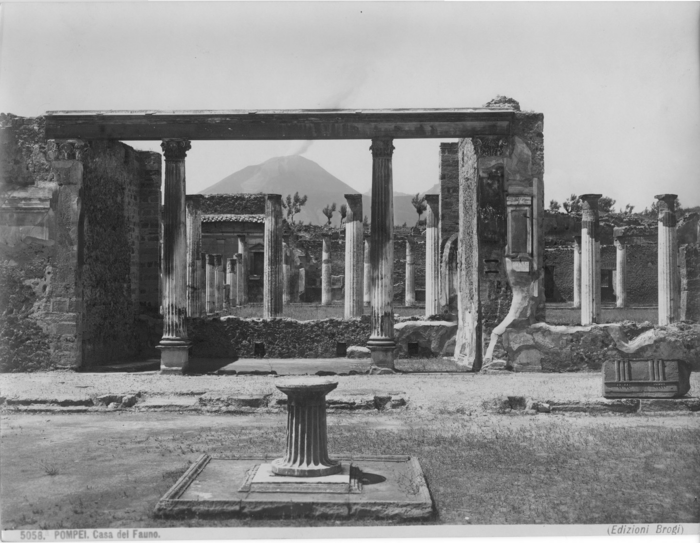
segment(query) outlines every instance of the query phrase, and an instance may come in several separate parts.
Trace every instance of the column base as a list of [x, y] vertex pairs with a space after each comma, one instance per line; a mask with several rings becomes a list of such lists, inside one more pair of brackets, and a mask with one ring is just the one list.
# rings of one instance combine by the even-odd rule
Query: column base
[[374, 366], [381, 368], [395, 369], [394, 363], [396, 357], [395, 353], [396, 349], [396, 343], [392, 340], [381, 339], [375, 340], [370, 339], [367, 344], [368, 348], [370, 349], [372, 362]]
[[175, 339], [163, 339], [157, 347], [161, 352], [161, 357], [160, 374], [183, 374], [188, 368], [190, 341]]

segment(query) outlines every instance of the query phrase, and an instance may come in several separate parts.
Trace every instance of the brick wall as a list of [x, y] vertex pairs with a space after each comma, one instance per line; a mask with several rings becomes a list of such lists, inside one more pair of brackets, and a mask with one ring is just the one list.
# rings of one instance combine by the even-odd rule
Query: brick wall
[[440, 143], [440, 171], [439, 175], [440, 183], [440, 209], [439, 209], [441, 225], [440, 240], [440, 247], [443, 247], [444, 242], [453, 234], [459, 231], [459, 168], [458, 143]]
[[138, 283], [140, 312], [157, 314], [160, 306], [160, 292], [159, 288], [160, 272], [160, 217], [162, 176], [161, 167], [161, 155], [156, 152], [138, 152], [138, 158], [141, 164], [138, 207], [139, 232], [139, 245], [138, 256], [139, 274]]

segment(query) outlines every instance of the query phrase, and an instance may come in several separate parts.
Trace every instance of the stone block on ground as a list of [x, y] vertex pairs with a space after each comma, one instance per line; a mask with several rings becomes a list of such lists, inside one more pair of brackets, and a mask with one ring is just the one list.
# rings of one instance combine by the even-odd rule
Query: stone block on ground
[[268, 406], [272, 393], [250, 394], [231, 394], [207, 393], [198, 398], [198, 403], [204, 407], [228, 407], [251, 408], [260, 408]]
[[603, 366], [603, 397], [608, 398], [676, 398], [684, 396], [690, 389], [690, 366], [682, 360], [644, 359], [620, 359], [606, 361]]
[[640, 401], [636, 399], [616, 399], [614, 400], [572, 401], [548, 401], [552, 413], [587, 413], [591, 414], [602, 413], [636, 413], [639, 409]]
[[369, 348], [360, 346], [351, 346], [347, 348], [346, 354], [347, 358], [358, 359], [367, 359], [371, 357], [371, 353]]
[[137, 409], [152, 409], [175, 410], [194, 410], [199, 408], [199, 402], [197, 397], [189, 396], [154, 396], [145, 399], [137, 404]]
[[641, 399], [640, 412], [695, 412], [700, 411], [700, 398], [680, 398], [676, 399]]

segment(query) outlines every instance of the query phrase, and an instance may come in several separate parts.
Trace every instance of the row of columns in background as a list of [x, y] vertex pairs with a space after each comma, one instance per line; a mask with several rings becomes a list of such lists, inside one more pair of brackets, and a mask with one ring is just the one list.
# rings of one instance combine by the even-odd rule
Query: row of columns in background
[[[598, 194], [581, 195], [582, 205], [582, 223], [581, 236], [576, 238], [576, 244], [574, 252], [574, 307], [581, 307], [581, 325], [587, 325], [601, 322], [601, 270], [598, 203], [602, 195]], [[677, 196], [673, 194], [656, 195], [658, 205], [658, 324], [667, 325], [678, 320], [679, 310], [679, 280], [675, 206]], [[617, 307], [622, 308], [626, 307], [626, 243], [618, 237], [615, 241], [616, 249], [616, 282], [615, 287]]]
[[[369, 270], [362, 271], [361, 249], [363, 240], [361, 195], [352, 195], [348, 198], [349, 210], [346, 219], [346, 293], [345, 316], [350, 318], [362, 315], [362, 282], [368, 283], [371, 309], [371, 334], [368, 342], [374, 364], [393, 367], [395, 343], [394, 337], [393, 290], [393, 229], [394, 225], [392, 157], [394, 148], [392, 138], [375, 138], [370, 147], [373, 160], [371, 226], [369, 245]], [[185, 200], [186, 189], [185, 166], [186, 153], [191, 147], [190, 140], [164, 139], [161, 146], [165, 157], [162, 270], [164, 331], [160, 342], [162, 371], [180, 372], [187, 366], [189, 345], [187, 329], [187, 242]], [[264, 251], [263, 318], [280, 317], [283, 309], [283, 232], [281, 195], [267, 195], [265, 212]], [[439, 220], [437, 197], [431, 196], [428, 200], [427, 264], [426, 268], [426, 299], [435, 297], [434, 306], [426, 302], [426, 311], [436, 311], [439, 289], [439, 233], [437, 227]], [[330, 289], [330, 246], [324, 241], [323, 259], [325, 284]], [[239, 274], [245, 274], [246, 255], [244, 245], [235, 257], [240, 259]], [[242, 287], [247, 284], [244, 275], [239, 275], [237, 284]], [[216, 274], [209, 283], [216, 286]], [[208, 255], [215, 257], [212, 265], [216, 268], [216, 255]]]

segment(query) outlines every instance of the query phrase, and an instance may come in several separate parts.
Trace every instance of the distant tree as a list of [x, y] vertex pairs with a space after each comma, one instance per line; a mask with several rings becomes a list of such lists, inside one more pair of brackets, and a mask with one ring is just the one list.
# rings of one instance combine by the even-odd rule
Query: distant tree
[[549, 205], [549, 211], [554, 212], [559, 212], [561, 207], [561, 206], [558, 201], [551, 199]]
[[635, 206], [628, 204], [626, 204], [624, 209], [622, 211], [623, 214], [626, 215], [631, 215], [633, 212]]
[[569, 198], [562, 203], [563, 207], [568, 214], [579, 213], [581, 212], [581, 202], [578, 196], [572, 193]]
[[332, 204], [328, 205], [322, 209], [322, 213], [327, 217], [328, 221], [327, 225], [330, 225], [333, 214], [336, 210], [336, 204], [334, 201]]
[[341, 225], [345, 223], [346, 219], [347, 211], [347, 206], [346, 204], [342, 204], [339, 209], [339, 211], [341, 218]]
[[427, 202], [426, 204], [425, 196], [421, 196], [419, 192], [412, 198], [411, 202], [415, 209], [418, 215], [418, 223], [419, 225], [422, 213], [426, 211], [427, 207]]
[[600, 212], [608, 213], [613, 211], [613, 207], [616, 202], [616, 200], [606, 196], [602, 196], [599, 200], [598, 206]]
[[285, 198], [282, 203], [282, 207], [286, 210], [286, 214], [288, 222], [294, 224], [294, 216], [300, 212], [302, 207], [306, 204], [308, 198], [307, 194], [300, 198], [299, 192], [295, 192], [293, 196], [289, 194]]
[[[656, 218], [658, 215], [658, 202], [660, 201], [655, 199], [651, 204], [650, 208], [646, 208], [642, 213], [642, 215], [653, 218]], [[683, 209], [679, 198], [676, 196], [675, 202], [676, 216], [680, 218], [683, 214]]]

